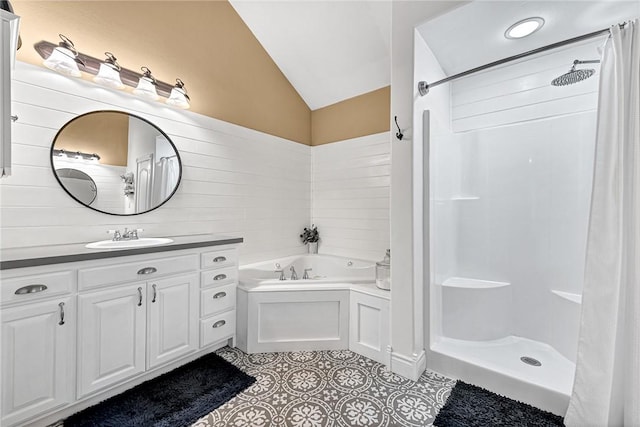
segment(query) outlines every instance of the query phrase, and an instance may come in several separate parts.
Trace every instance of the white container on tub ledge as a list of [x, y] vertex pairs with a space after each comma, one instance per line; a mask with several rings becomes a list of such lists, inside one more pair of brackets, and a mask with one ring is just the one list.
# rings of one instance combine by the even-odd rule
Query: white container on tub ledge
[[512, 288], [510, 283], [459, 277], [450, 277], [442, 283], [443, 335], [450, 338], [477, 341], [493, 340], [509, 336], [510, 315], [512, 303]]

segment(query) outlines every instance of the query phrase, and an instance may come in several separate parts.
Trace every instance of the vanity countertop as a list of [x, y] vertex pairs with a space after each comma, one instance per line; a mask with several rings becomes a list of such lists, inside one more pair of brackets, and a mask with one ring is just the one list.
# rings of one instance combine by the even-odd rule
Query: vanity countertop
[[214, 246], [242, 243], [244, 238], [207, 234], [198, 234], [200, 235], [169, 236], [174, 241], [170, 244], [144, 247], [121, 249], [89, 249], [85, 247], [85, 243], [78, 244], [42, 246], [1, 250], [0, 255], [0, 270], [56, 264], [137, 255]]

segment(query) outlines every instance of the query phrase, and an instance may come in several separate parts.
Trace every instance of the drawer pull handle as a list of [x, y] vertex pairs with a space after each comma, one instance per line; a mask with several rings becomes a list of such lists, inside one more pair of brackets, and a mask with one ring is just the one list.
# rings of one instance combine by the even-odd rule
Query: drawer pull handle
[[46, 285], [42, 284], [34, 284], [32, 285], [28, 285], [20, 288], [15, 291], [16, 296], [17, 295], [22, 295], [26, 294], [42, 292], [48, 289]]
[[137, 273], [139, 275], [144, 275], [151, 274], [157, 272], [157, 269], [154, 267], [148, 267], [140, 269]]
[[219, 292], [213, 295], [213, 299], [219, 299], [225, 297], [227, 295], [226, 292]]
[[142, 306], [142, 287], [138, 287], [137, 289], [138, 295], [138, 306]]
[[220, 320], [216, 322], [211, 326], [214, 328], [218, 328], [223, 326], [227, 323], [226, 322], [225, 320]]
[[227, 275], [225, 274], [219, 274], [215, 276], [214, 276], [213, 280], [217, 281], [226, 279], [227, 277]]
[[223, 256], [218, 256], [213, 259], [213, 262], [216, 263], [223, 262], [227, 260], [227, 258]]
[[157, 292], [157, 285], [155, 284], [152, 285], [153, 290], [153, 294], [152, 303], [154, 303], [156, 302]]
[[63, 302], [58, 303], [59, 307], [60, 320], [58, 324], [60, 325], [64, 325], [65, 323], [64, 319], [65, 315], [64, 309], [65, 303]]

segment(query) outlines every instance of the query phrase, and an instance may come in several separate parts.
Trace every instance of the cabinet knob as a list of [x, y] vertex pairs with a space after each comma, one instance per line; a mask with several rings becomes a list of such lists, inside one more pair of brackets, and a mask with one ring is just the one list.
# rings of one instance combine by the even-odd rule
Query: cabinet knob
[[213, 260], [214, 263], [218, 263], [223, 262], [227, 260], [227, 258], [223, 256], [217, 256], [219, 257], [215, 257]]
[[225, 274], [219, 274], [215, 276], [214, 276], [213, 280], [217, 281], [226, 279], [227, 277], [227, 275]]
[[225, 297], [227, 295], [226, 292], [219, 292], [213, 295], [213, 299], [219, 299]]
[[11, 115], [11, 120], [12, 122], [16, 122], [18, 120], [18, 116], [16, 115]]
[[33, 284], [31, 285], [24, 286], [22, 287], [17, 289], [15, 292], [16, 295], [22, 295], [26, 294], [42, 292], [46, 290], [47, 290], [47, 286], [43, 284]]
[[223, 326], [227, 323], [226, 322], [225, 320], [220, 320], [216, 322], [211, 326], [214, 328], [218, 328]]

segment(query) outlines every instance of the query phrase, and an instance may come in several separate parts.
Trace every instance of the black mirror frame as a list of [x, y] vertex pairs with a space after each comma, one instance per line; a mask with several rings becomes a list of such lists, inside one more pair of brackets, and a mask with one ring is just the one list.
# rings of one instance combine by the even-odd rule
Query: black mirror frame
[[[78, 115], [64, 124], [56, 134], [51, 144], [50, 155], [51, 170], [56, 180], [63, 190], [74, 200], [83, 206], [100, 213], [116, 216], [131, 216], [140, 215], [154, 211], [162, 206], [174, 196], [180, 186], [182, 178], [182, 170], [183, 166], [179, 151], [168, 135], [152, 122], [146, 119], [126, 111], [118, 110], [98, 110]], [[87, 205], [79, 200], [67, 190], [56, 173], [54, 162], [54, 148], [56, 141], [65, 128], [73, 122], [83, 117], [93, 114], [104, 113], [116, 113], [125, 114], [147, 123], [157, 130], [171, 145], [176, 153], [176, 157], [179, 163], [179, 170], [178, 177], [175, 188], [169, 196], [160, 204], [146, 211], [127, 214], [119, 213], [106, 212]]]

